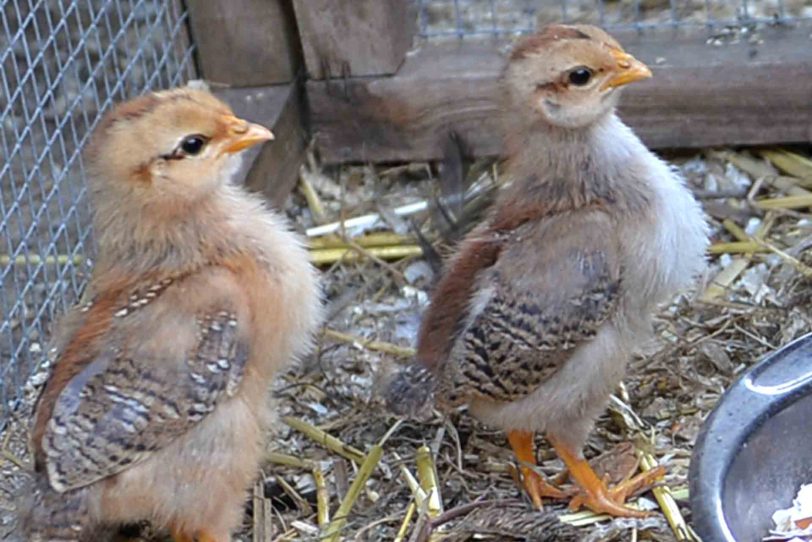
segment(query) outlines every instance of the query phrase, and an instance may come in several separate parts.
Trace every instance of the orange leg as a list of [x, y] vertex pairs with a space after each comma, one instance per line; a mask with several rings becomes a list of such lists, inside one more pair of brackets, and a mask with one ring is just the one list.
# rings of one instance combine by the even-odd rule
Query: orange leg
[[639, 518], [648, 517], [648, 513], [625, 506], [625, 502], [628, 496], [647, 486], [651, 485], [664, 476], [665, 470], [660, 467], [634, 477], [610, 489], [597, 475], [585, 459], [581, 458], [577, 452], [552, 435], [548, 435], [548, 439], [554, 447], [557, 453], [569, 470], [570, 476], [581, 489], [581, 493], [575, 496], [570, 503], [570, 508], [574, 510], [584, 506], [597, 513], [604, 513], [616, 516], [635, 517]]
[[533, 433], [524, 431], [509, 431], [508, 440], [519, 462], [524, 486], [534, 505], [539, 510], [543, 509], [542, 496], [556, 499], [565, 499], [567, 494], [547, 481], [533, 468], [537, 465], [534, 447]]

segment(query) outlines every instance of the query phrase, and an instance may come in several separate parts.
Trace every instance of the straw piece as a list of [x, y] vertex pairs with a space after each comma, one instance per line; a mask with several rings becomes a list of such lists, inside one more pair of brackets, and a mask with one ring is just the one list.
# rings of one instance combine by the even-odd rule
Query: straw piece
[[586, 510], [581, 512], [573, 513], [563, 514], [558, 517], [559, 521], [577, 527], [581, 527], [591, 525], [595, 523], [612, 519], [608, 514], [597, 514], [591, 511]]
[[748, 267], [750, 262], [748, 258], [735, 258], [730, 264], [714, 277], [700, 298], [701, 301], [711, 301], [722, 296], [739, 275]]
[[[733, 283], [741, 273], [745, 271], [750, 264], [752, 252], [747, 252], [742, 256], [734, 258], [731, 263], [714, 277], [709, 285], [698, 300], [708, 303], [713, 303], [718, 298], [724, 295], [726, 291]], [[757, 230], [755, 236], [747, 237], [747, 240], [757, 243], [768, 234], [774, 222], [774, 217], [771, 213], [767, 213], [764, 220]], [[739, 234], [747, 234], [740, 230]]]
[[253, 542], [264, 542], [271, 539], [273, 533], [271, 501], [264, 496], [264, 485], [261, 479], [254, 484], [252, 499], [253, 503]]
[[[677, 540], [681, 542], [694, 540], [691, 535], [686, 522], [680, 511], [679, 507], [667, 486], [658, 486], [651, 489], [672, 530]], [[649, 471], [657, 467], [656, 459], [651, 454], [644, 452], [640, 452], [640, 468], [645, 472]]]
[[755, 242], [771, 252], [775, 253], [791, 265], [805, 277], [808, 278], [812, 278], [812, 267], [808, 266], [796, 258], [768, 242], [756, 239]]
[[266, 454], [265, 460], [269, 463], [303, 469], [313, 469], [313, 462], [309, 460], [290, 455], [277, 452], [270, 452]]
[[404, 518], [393, 542], [402, 542], [405, 540], [406, 534], [408, 531], [409, 524], [410, 524], [417, 508], [416, 502], [413, 499], [408, 506], [405, 513]]
[[[322, 265], [331, 264], [341, 260], [348, 261], [355, 261], [360, 259], [364, 256], [352, 247], [346, 246], [347, 247], [336, 248], [314, 249], [310, 251], [311, 261], [316, 265]], [[375, 246], [364, 249], [371, 256], [385, 260], [392, 260], [422, 256], [423, 251], [420, 246], [412, 244], [413, 245], [389, 246]]]
[[689, 487], [682, 487], [680, 488], [675, 488], [671, 489], [671, 494], [674, 499], [678, 501], [686, 501], [690, 498]]
[[757, 208], [768, 210], [769, 209], [799, 209], [812, 206], [812, 194], [806, 194], [804, 195], [798, 195], [782, 197], [758, 199], [753, 202]]
[[765, 182], [774, 188], [784, 192], [791, 196], [807, 195], [812, 194], [809, 190], [801, 187], [802, 181], [794, 177], [780, 176], [773, 176], [764, 178]]
[[423, 445], [416, 451], [416, 458], [418, 477], [420, 481], [420, 485], [427, 495], [427, 506], [426, 510], [429, 517], [434, 518], [441, 514], [443, 510], [440, 488], [437, 481], [436, 470], [429, 446]]
[[[353, 243], [366, 248], [371, 247], [399, 245], [408, 244], [413, 241], [410, 237], [401, 235], [391, 232], [376, 232], [352, 238]], [[320, 237], [309, 240], [308, 244], [310, 249], [342, 248], [348, 248], [348, 244], [347, 240], [337, 235]]]
[[302, 420], [287, 416], [282, 418], [283, 422], [292, 428], [302, 433], [312, 440], [347, 459], [359, 464], [365, 460], [364, 454], [358, 449], [344, 443], [339, 439], [312, 425]]
[[411, 358], [416, 354], [413, 348], [399, 346], [394, 344], [382, 341], [370, 340], [327, 328], [324, 331], [325, 336], [338, 341], [352, 344], [368, 350], [377, 351], [400, 357]]
[[746, 253], [751, 254], [757, 252], [767, 252], [767, 249], [752, 241], [738, 241], [736, 242], [727, 242], [715, 243], [708, 247], [708, 253], [711, 254], [738, 253]]
[[326, 485], [324, 474], [319, 466], [315, 466], [312, 471], [313, 476], [316, 487], [317, 513], [317, 519], [319, 527], [323, 529], [330, 523], [330, 513], [329, 492]]
[[422, 508], [424, 503], [427, 499], [427, 494], [420, 485], [416, 478], [414, 476], [404, 464], [400, 464], [400, 471], [409, 488], [412, 493], [414, 500], [418, 507]]
[[728, 218], [723, 220], [723, 225], [728, 232], [738, 241], [743, 242], [747, 242], [751, 241], [750, 235], [745, 232], [742, 228], [731, 219]]
[[812, 188], [812, 160], [797, 154], [781, 149], [770, 150], [767, 149], [759, 151], [759, 154], [768, 160], [780, 170], [798, 179], [800, 185], [806, 188]]
[[276, 481], [286, 495], [287, 494], [301, 510], [305, 511], [306, 515], [312, 514], [312, 509], [308, 501], [298, 493], [295, 488], [288, 483], [282, 476], [276, 477]]
[[[382, 224], [381, 216], [377, 212], [341, 221], [332, 223], [307, 229], [305, 234], [309, 237], [315, 237], [336, 232], [343, 229], [351, 235], [360, 233], [367, 229], [375, 227]], [[428, 209], [428, 201], [419, 201], [414, 203], [398, 207], [393, 210], [394, 214], [401, 216], [408, 216]]]
[[300, 182], [299, 187], [301, 192], [305, 199], [312, 216], [313, 220], [316, 224], [323, 224], [326, 219], [326, 214], [318, 193], [313, 186], [306, 174], [302, 174], [300, 177]]
[[367, 481], [378, 464], [383, 454], [383, 448], [380, 444], [376, 444], [371, 449], [361, 464], [360, 468], [347, 493], [342, 500], [333, 520], [329, 525], [324, 535], [323, 539], [327, 542], [336, 542], [341, 539], [341, 531], [346, 524], [350, 512], [355, 502], [365, 486]]
[[776, 175], [776, 170], [767, 162], [758, 159], [748, 154], [731, 151], [709, 151], [708, 155], [717, 160], [724, 162], [730, 162], [738, 169], [746, 173], [754, 179], [760, 179]]

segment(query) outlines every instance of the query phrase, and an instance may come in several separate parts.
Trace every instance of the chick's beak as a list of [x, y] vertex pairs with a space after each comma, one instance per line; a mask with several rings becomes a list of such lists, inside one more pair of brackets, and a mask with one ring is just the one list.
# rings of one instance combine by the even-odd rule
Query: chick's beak
[[241, 151], [260, 143], [274, 139], [273, 133], [268, 129], [261, 125], [248, 122], [244, 120], [232, 117], [228, 119], [228, 131], [227, 140], [223, 152], [233, 154]]
[[604, 84], [603, 89], [607, 89], [619, 87], [630, 83], [651, 77], [653, 72], [643, 63], [627, 53], [621, 50], [613, 50], [612, 55], [617, 62], [615, 75]]

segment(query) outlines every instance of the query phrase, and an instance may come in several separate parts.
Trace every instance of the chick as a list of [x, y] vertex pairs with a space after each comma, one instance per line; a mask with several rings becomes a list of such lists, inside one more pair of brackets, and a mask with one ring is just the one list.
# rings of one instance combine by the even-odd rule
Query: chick
[[183, 88], [146, 95], [116, 107], [98, 126], [85, 156], [99, 255], [82, 305], [73, 308], [58, 325], [54, 341], [57, 362], [38, 402], [32, 432], [37, 481], [24, 525], [27, 540], [96, 540], [98, 528], [149, 520], [158, 528], [168, 528], [177, 542], [227, 542], [241, 522], [246, 491], [257, 472], [271, 415], [269, 386], [275, 373], [308, 351], [322, 312], [317, 277], [299, 238], [289, 231], [283, 219], [229, 179], [239, 166], [240, 151], [274, 138], [267, 128], [236, 118], [229, 107], [205, 91]]
[[703, 270], [709, 231], [701, 209], [677, 173], [649, 151], [614, 112], [621, 86], [652, 76], [647, 67], [624, 51], [615, 40], [597, 27], [554, 25], [516, 43], [503, 76], [506, 118], [507, 186], [499, 195], [489, 217], [464, 239], [448, 263], [421, 324], [416, 363], [400, 373], [389, 386], [389, 405], [401, 414], [418, 410], [434, 398], [443, 410], [467, 404], [472, 415], [507, 432], [509, 441], [522, 465], [525, 488], [538, 508], [544, 496], [560, 498], [566, 495], [535, 472], [534, 432], [545, 432], [579, 489], [570, 505], [619, 516], [639, 516], [643, 513], [625, 506], [625, 497], [662, 474], [660, 470], [611, 489], [596, 475], [580, 453], [584, 442], [622, 376], [631, 353], [651, 336], [651, 317], [658, 303], [670, 298]]

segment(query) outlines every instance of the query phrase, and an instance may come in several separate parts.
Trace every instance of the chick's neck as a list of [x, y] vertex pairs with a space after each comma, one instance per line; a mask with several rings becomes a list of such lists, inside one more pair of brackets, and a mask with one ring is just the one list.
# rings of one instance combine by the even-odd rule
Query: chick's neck
[[133, 198], [113, 198], [108, 195], [95, 198], [94, 228], [98, 244], [98, 260], [95, 272], [101, 273], [123, 269], [136, 275], [149, 274], [163, 274], [172, 275], [189, 271], [233, 256], [241, 252], [242, 248], [240, 240], [231, 224], [231, 219], [239, 210], [240, 194], [231, 186], [223, 185], [209, 195], [192, 203], [165, 205], [141, 202]]
[[540, 121], [509, 132], [505, 139], [507, 178], [513, 181], [502, 197], [503, 204], [528, 204], [541, 203], [554, 210], [579, 208], [598, 202], [616, 204], [622, 209], [634, 210], [645, 204], [647, 188], [640, 180], [640, 155], [645, 149], [635, 135], [617, 117], [613, 111], [591, 125], [579, 128], [560, 128]]

